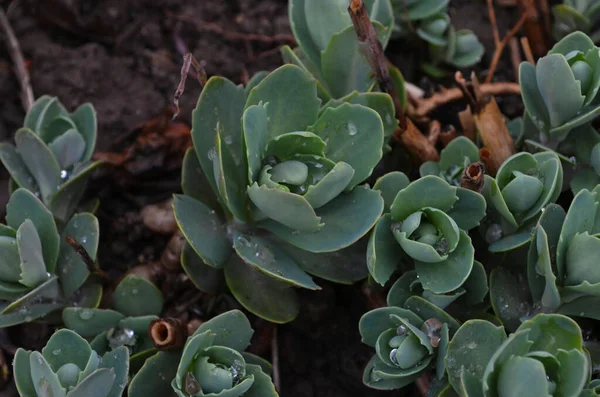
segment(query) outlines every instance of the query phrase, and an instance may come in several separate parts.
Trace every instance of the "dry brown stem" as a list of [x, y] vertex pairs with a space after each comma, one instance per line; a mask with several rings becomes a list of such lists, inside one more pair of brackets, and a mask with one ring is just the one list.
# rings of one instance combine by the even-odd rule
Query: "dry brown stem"
[[534, 58], [529, 41], [527, 37], [521, 37], [521, 45], [523, 49], [527, 61], [534, 65], [536, 64], [535, 58]]
[[183, 347], [188, 335], [188, 328], [187, 323], [183, 323], [181, 320], [174, 318], [164, 318], [162, 319], [153, 320], [150, 324], [148, 329], [148, 333], [155, 347], [159, 350], [171, 350]]
[[517, 23], [513, 27], [504, 37], [499, 43], [496, 47], [490, 65], [487, 76], [484, 83], [490, 83], [492, 80], [499, 61], [501, 57], [503, 51], [506, 46], [511, 38], [516, 35], [519, 30], [523, 25], [527, 19], [527, 15], [523, 14]]
[[525, 33], [528, 38], [533, 50], [533, 54], [538, 57], [545, 55], [548, 50], [548, 44], [546, 32], [538, 8], [536, 0], [518, 0], [517, 3], [519, 11], [521, 15], [521, 19], [524, 19], [524, 27]]

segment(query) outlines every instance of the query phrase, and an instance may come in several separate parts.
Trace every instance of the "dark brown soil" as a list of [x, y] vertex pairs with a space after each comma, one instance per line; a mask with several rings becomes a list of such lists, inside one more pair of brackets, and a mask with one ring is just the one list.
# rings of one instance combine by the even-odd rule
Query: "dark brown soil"
[[[70, 110], [86, 101], [92, 102], [98, 112], [99, 128], [98, 150], [106, 151], [142, 123], [161, 114], [169, 104], [180, 77], [182, 53], [189, 50], [204, 63], [208, 75], [223, 75], [237, 82], [243, 82], [256, 71], [275, 69], [281, 62], [277, 47], [286, 42], [270, 42], [232, 38], [221, 32], [206, 31], [215, 26], [229, 32], [239, 32], [265, 35], [290, 34], [287, 12], [287, 0], [32, 0], [0, 1], [9, 16], [25, 56], [30, 63], [31, 83], [36, 97], [44, 94], [57, 95]], [[340, 287], [321, 282], [325, 290], [318, 292], [302, 293], [302, 309], [297, 321], [279, 328], [280, 365], [282, 384], [281, 395], [287, 397], [375, 397], [389, 394], [368, 389], [361, 382], [362, 368], [373, 352], [361, 343], [357, 328], [359, 318], [369, 308], [359, 286]], [[132, 266], [157, 260], [168, 239], [147, 229], [142, 223], [139, 212], [143, 205], [165, 198], [179, 190], [176, 170], [170, 173], [151, 173], [143, 184], [120, 185], [104, 171], [91, 185], [90, 196], [98, 195], [102, 200], [99, 212], [103, 236], [99, 255], [102, 267], [118, 275]], [[4, 46], [0, 49], [0, 140], [7, 140], [22, 123], [24, 115], [19, 98], [20, 88], [11, 71], [12, 64]], [[474, 30], [489, 50], [477, 72], [485, 71], [492, 55], [493, 44], [485, 3], [466, 0], [454, 0], [451, 6], [453, 24]], [[407, 53], [400, 43], [392, 43], [389, 53], [392, 61], [401, 67], [407, 79], [427, 88], [436, 86], [418, 73], [414, 54]], [[181, 100], [182, 110], [180, 119], [187, 122], [200, 92], [199, 86], [191, 78]], [[497, 7], [500, 32], [506, 31], [516, 20], [516, 11]], [[522, 108], [517, 98], [498, 99], [505, 113], [511, 117], [520, 115]], [[498, 68], [496, 79], [515, 81], [511, 65], [506, 55]], [[444, 121], [451, 122], [461, 105], [445, 106], [435, 115]], [[7, 198], [6, 173], [0, 170], [0, 213], [4, 208]], [[418, 395], [410, 387], [393, 395]]]

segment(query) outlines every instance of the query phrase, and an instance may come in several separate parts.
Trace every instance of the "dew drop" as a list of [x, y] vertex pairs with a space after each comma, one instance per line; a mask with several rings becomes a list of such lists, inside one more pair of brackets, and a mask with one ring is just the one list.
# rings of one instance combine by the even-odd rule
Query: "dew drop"
[[396, 358], [396, 354], [398, 350], [399, 349], [395, 348], [391, 350], [390, 355], [389, 357], [391, 362], [397, 365], [398, 364]]
[[224, 139], [224, 140], [227, 145], [231, 145], [233, 143], [233, 139], [232, 136], [226, 136]]
[[210, 149], [207, 154], [208, 159], [212, 161], [217, 157], [217, 152], [215, 148], [214, 147]]
[[60, 355], [62, 353], [61, 349], [56, 349], [52, 351], [52, 354], [56, 356]]
[[498, 224], [493, 224], [488, 227], [488, 228], [485, 235], [485, 238], [489, 245], [499, 240], [503, 237], [502, 227]]
[[352, 122], [348, 122], [347, 125], [347, 129], [350, 136], [355, 136], [358, 132], [356, 125]]
[[402, 335], [406, 334], [407, 330], [407, 327], [404, 325], [400, 325], [396, 330], [397, 335]]
[[88, 320], [92, 318], [93, 317], [93, 313], [92, 311], [88, 309], [84, 309], [79, 312], [79, 317], [83, 320]]
[[68, 177], [68, 172], [65, 170], [61, 170], [60, 174], [60, 178], [64, 183]]

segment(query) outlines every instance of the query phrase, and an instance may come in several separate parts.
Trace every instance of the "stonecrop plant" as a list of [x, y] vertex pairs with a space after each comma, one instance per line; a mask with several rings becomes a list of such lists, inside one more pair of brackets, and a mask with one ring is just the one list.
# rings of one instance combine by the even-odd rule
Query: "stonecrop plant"
[[[356, 242], [370, 230], [384, 209], [381, 194], [360, 183], [369, 177], [382, 156], [384, 129], [380, 114], [367, 106], [344, 102], [323, 106], [317, 95], [317, 82], [302, 69], [293, 65], [285, 65], [272, 72], [253, 88], [246, 90], [223, 78], [213, 77], [207, 82], [193, 115], [193, 150], [188, 153], [183, 172], [183, 195], [176, 196], [173, 205], [177, 221], [188, 243], [206, 265], [195, 265], [223, 268], [228, 286], [239, 302], [252, 312], [275, 322], [288, 322], [296, 316], [298, 309], [294, 287], [320, 289], [310, 275], [337, 282], [351, 283], [365, 277], [367, 271], [358, 263], [339, 263], [338, 252]], [[193, 280], [195, 270], [184, 262], [184, 268]]]
[[[181, 188], [162, 217], [171, 225], [168, 247], [173, 267], [159, 261], [123, 270], [109, 250], [98, 264], [100, 223], [94, 214], [98, 202], [85, 200], [85, 187], [100, 163], [92, 161], [97, 132], [96, 113], [89, 103], [69, 112], [56, 97], [40, 96], [29, 110], [12, 143], [0, 143], [0, 159], [10, 175], [6, 217], [0, 227], [0, 328], [21, 327], [0, 334], [0, 387], [6, 379], [5, 354], [11, 354], [11, 335], [34, 333], [34, 337], [13, 351], [12, 376], [21, 397], [135, 397], [158, 396], [199, 397], [279, 397], [279, 354], [277, 325], [293, 321], [303, 309], [300, 290], [317, 291], [327, 282], [348, 285], [343, 293], [360, 295], [343, 301], [344, 317], [361, 308], [358, 332], [372, 352], [362, 374], [363, 385], [400, 397], [411, 386], [427, 397], [600, 397], [600, 343], [594, 330], [600, 317], [600, 147], [597, 118], [600, 113], [600, 51], [596, 24], [600, 10], [596, 0], [567, 1], [554, 7], [556, 44], [534, 63], [521, 63], [518, 84], [479, 83], [475, 73], [468, 82], [460, 72], [454, 78], [470, 108], [459, 116], [463, 129], [442, 129], [429, 107], [458, 91], [420, 94], [383, 55], [388, 43], [416, 38], [427, 44], [429, 58], [418, 62], [431, 77], [475, 65], [485, 50], [472, 31], [458, 30], [450, 24], [449, 0], [289, 0], [289, 20], [298, 47], [282, 46], [283, 65], [257, 74], [240, 86], [220, 75], [204, 79], [201, 65], [188, 53], [175, 99], [180, 97], [190, 64], [196, 67], [203, 90], [192, 113], [191, 146], [182, 146]], [[524, 110], [521, 118], [505, 119], [491, 93], [520, 89]], [[265, 352], [269, 339], [275, 367], [257, 354]], [[295, 343], [286, 333], [285, 347]], [[526, 29], [534, 22], [521, 17]]]
[[11, 189], [24, 188], [34, 193], [50, 210], [58, 221], [66, 223], [76, 210], [84, 192], [86, 184], [92, 172], [101, 163], [91, 161], [96, 142], [97, 130], [96, 114], [91, 104], [85, 104], [76, 109], [73, 113], [69, 113], [56, 97], [41, 96], [34, 104], [25, 119], [23, 127], [15, 133], [15, 145], [4, 143], [0, 144], [0, 160], [11, 175]]
[[470, 29], [456, 29], [451, 23], [448, 13], [449, 0], [391, 0], [395, 16], [394, 35], [406, 40], [412, 36], [416, 36], [427, 44], [431, 60], [422, 64], [425, 72], [434, 76], [439, 76], [444, 74], [442, 66], [460, 69], [472, 66], [480, 61], [484, 53], [484, 48], [477, 37]]

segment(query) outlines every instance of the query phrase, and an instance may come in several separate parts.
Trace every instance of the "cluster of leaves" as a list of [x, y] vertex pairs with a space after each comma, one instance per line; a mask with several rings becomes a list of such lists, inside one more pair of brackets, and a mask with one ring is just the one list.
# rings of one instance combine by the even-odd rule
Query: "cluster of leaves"
[[111, 350], [104, 353], [103, 343], [96, 338], [90, 344], [80, 336], [95, 327], [110, 326], [110, 321], [127, 327], [123, 337], [114, 336], [113, 340], [120, 339], [132, 342], [134, 337], [126, 333], [147, 328], [147, 318], [123, 318], [113, 321], [107, 312], [72, 313], [65, 314], [65, 322], [73, 326], [79, 333], [66, 329], [61, 329], [53, 334], [41, 352], [18, 349], [13, 364], [16, 384], [20, 395], [24, 397], [85, 397], [89, 396], [108, 397], [120, 397], [127, 386], [130, 371], [135, 373], [128, 386], [128, 396], [171, 395], [173, 391], [180, 397], [201, 397], [205, 396], [224, 397], [278, 397], [270, 378], [271, 366], [262, 359], [244, 351], [249, 345], [253, 332], [245, 315], [236, 309], [222, 314], [204, 323], [190, 336], [182, 350], [157, 353], [146, 360], [140, 368], [134, 370], [129, 366], [134, 364], [130, 343], [111, 343]]
[[562, 4], [555, 5], [552, 9], [554, 17], [553, 32], [554, 38], [558, 40], [575, 31], [581, 31], [589, 35], [595, 43], [600, 43], [600, 31], [599, 27], [600, 21], [600, 1], [596, 0], [565, 0]]
[[[465, 137], [456, 138], [441, 151], [439, 162], [425, 162], [414, 180], [395, 170], [368, 184], [397, 125], [393, 99], [377, 90], [370, 68], [347, 11], [347, 1], [290, 0], [290, 20], [299, 48], [282, 48], [285, 66], [254, 76], [244, 88], [220, 76], [208, 79], [192, 116], [192, 146], [184, 156], [181, 191], [173, 200], [174, 215], [186, 242], [181, 255], [182, 268], [198, 289], [213, 293], [223, 278], [232, 294], [248, 311], [278, 324], [293, 320], [300, 309], [295, 288], [320, 289], [313, 277], [348, 285], [367, 277], [388, 289], [387, 306], [367, 312], [358, 324], [362, 339], [376, 351], [364, 371], [363, 383], [377, 389], [399, 389], [435, 371], [429, 395], [470, 397], [519, 395], [598, 396], [600, 384], [591, 380], [593, 362], [578, 325], [568, 316], [600, 319], [600, 275], [595, 260], [600, 251], [600, 136], [591, 123], [600, 112], [600, 49], [582, 32], [568, 34], [534, 65], [523, 62], [519, 72], [525, 111], [523, 117], [509, 124], [519, 146], [535, 148], [536, 154], [522, 151], [507, 158], [494, 175], [484, 175], [480, 192], [461, 186], [462, 178], [469, 166], [480, 160], [478, 144]], [[145, 278], [127, 274], [110, 294], [110, 308], [99, 308], [103, 291], [96, 259], [99, 231], [93, 203], [81, 205], [85, 183], [98, 163], [91, 162], [96, 136], [95, 112], [88, 104], [69, 114], [56, 98], [40, 97], [11, 144], [0, 145], [0, 159], [11, 174], [11, 193], [5, 225], [0, 225], [0, 328], [41, 319], [49, 324], [67, 327], [54, 333], [41, 353], [18, 349], [14, 365], [15, 381], [22, 396], [121, 396], [127, 386], [128, 396], [160, 395], [234, 397], [277, 396], [266, 361], [245, 352], [253, 332], [246, 315], [234, 309], [205, 322], [180, 347], [167, 351], [156, 347], [147, 331], [164, 311], [162, 291]], [[409, 24], [429, 44], [433, 62], [459, 68], [471, 65], [481, 57], [482, 46], [471, 32], [453, 30], [446, 13], [447, 1], [412, 1], [369, 0], [364, 3], [384, 49], [394, 30], [401, 35]], [[577, 194], [567, 210], [555, 203], [568, 186]], [[406, 103], [401, 73], [389, 69], [402, 103]], [[578, 2], [571, 6], [594, 12], [591, 5]], [[572, 172], [573, 161], [575, 155], [580, 165]]]
[[421, 40], [427, 43], [430, 58], [429, 62], [424, 62], [422, 66], [425, 72], [434, 76], [440, 76], [445, 73], [439, 66], [446, 66], [459, 69], [472, 66], [479, 62], [484, 52], [484, 47], [472, 31], [465, 29], [456, 30], [451, 24], [450, 17], [447, 12], [449, 0], [391, 0], [395, 15], [394, 36], [406, 39], [416, 35]]

